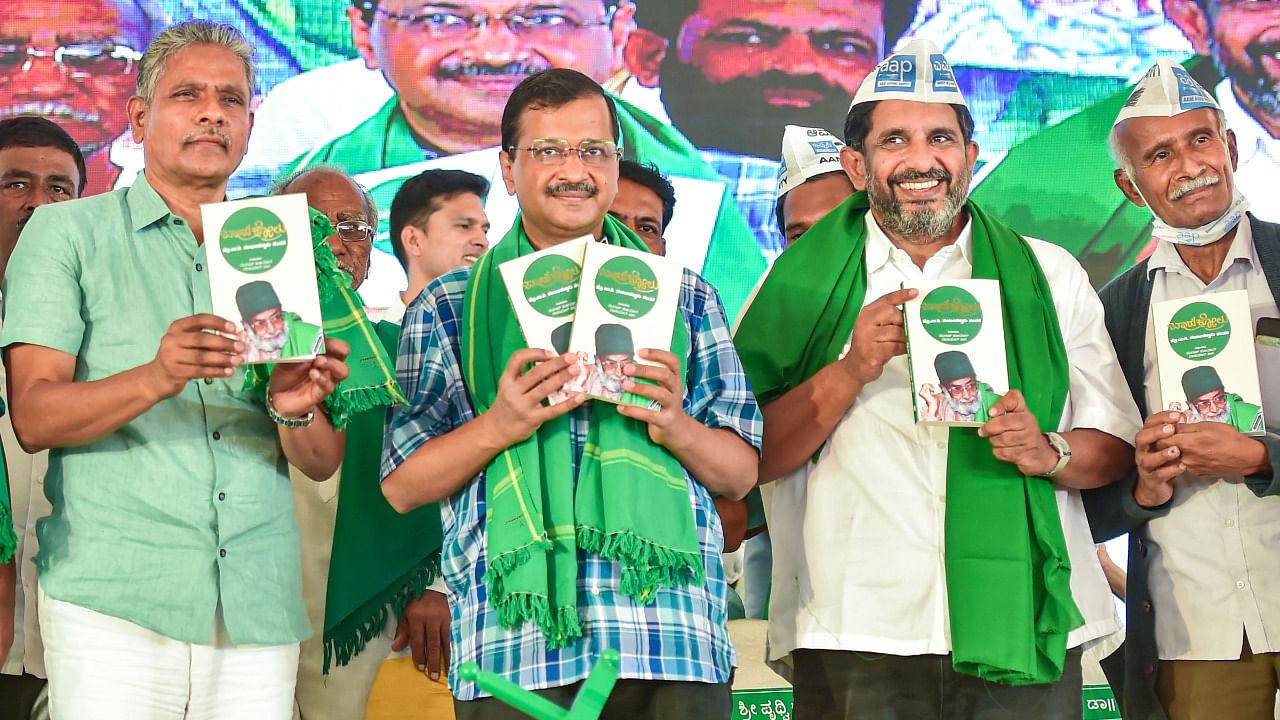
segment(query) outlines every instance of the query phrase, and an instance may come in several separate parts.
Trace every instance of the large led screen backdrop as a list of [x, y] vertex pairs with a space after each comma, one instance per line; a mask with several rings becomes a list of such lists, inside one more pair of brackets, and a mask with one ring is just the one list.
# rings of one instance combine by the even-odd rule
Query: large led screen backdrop
[[274, 178], [319, 162], [342, 166], [373, 192], [383, 213], [373, 275], [363, 291], [370, 306], [384, 305], [404, 280], [386, 241], [386, 213], [398, 184], [427, 167], [458, 167], [498, 180], [486, 203], [496, 240], [508, 228], [515, 209], [498, 176], [499, 119], [506, 96], [523, 77], [548, 67], [567, 66], [587, 72], [617, 95], [626, 155], [658, 165], [678, 187], [676, 218], [667, 233], [669, 252], [710, 278], [735, 310], [784, 243], [775, 225], [774, 198], [782, 127], [787, 123], [822, 126], [840, 136], [848, 102], [867, 71], [905, 36], [928, 36], [946, 52], [973, 112], [981, 151], [973, 195], [1021, 232], [1064, 245], [1082, 260], [1099, 286], [1150, 246], [1147, 211], [1126, 204], [1113, 183], [1105, 136], [1130, 84], [1160, 55], [1183, 60], [1221, 100], [1239, 140], [1239, 183], [1261, 217], [1280, 220], [1263, 193], [1280, 157], [1279, 95], [1280, 2], [1232, 0], [684, 0], [273, 0], [5, 0], [0, 15], [0, 115], [41, 114], [64, 124], [90, 155], [90, 193], [131, 184], [143, 165], [142, 151], [125, 132], [138, 55], [157, 31], [172, 22], [200, 18], [232, 23], [254, 42], [258, 69], [255, 123], [247, 157], [231, 183], [231, 197], [264, 192]]

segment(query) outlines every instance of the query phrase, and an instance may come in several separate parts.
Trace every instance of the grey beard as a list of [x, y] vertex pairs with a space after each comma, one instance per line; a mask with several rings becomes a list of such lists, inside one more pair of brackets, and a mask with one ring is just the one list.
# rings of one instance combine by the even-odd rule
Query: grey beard
[[286, 343], [288, 336], [287, 325], [273, 338], [262, 339], [253, 332], [247, 333], [249, 342], [258, 350], [263, 353], [274, 353], [280, 351]]
[[976, 417], [980, 407], [981, 398], [976, 396], [972, 401], [966, 402], [958, 402], [947, 393], [946, 399], [951, 408], [958, 414], [971, 418]]
[[607, 373], [602, 369], [600, 369], [601, 386], [611, 393], [618, 393], [622, 392], [622, 388], [625, 378], [615, 377]]
[[1230, 418], [1228, 410], [1225, 406], [1221, 413], [1212, 415], [1206, 414], [1201, 415], [1203, 421], [1209, 421], [1225, 423], [1229, 423]]
[[869, 205], [876, 210], [884, 229], [902, 237], [913, 243], [928, 244], [947, 233], [966, 202], [970, 177], [967, 172], [952, 178], [944, 206], [938, 210], [914, 210], [894, 197], [891, 190], [886, 190], [872, 180], [868, 166], [867, 184]]

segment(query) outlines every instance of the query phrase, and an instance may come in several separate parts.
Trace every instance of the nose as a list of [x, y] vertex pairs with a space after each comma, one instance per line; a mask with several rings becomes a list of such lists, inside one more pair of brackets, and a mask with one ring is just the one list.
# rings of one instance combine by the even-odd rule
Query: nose
[[22, 99], [60, 100], [73, 98], [79, 91], [67, 77], [51, 56], [28, 56], [25, 61], [14, 74], [14, 81], [13, 97]]
[[774, 68], [792, 75], [804, 75], [817, 74], [820, 70], [817, 57], [807, 35], [803, 32], [793, 31], [788, 33], [778, 46], [771, 51]]
[[47, 188], [42, 184], [34, 184], [28, 193], [25, 205], [26, 211], [32, 211], [38, 207], [55, 202], [54, 198], [50, 194]]
[[477, 51], [481, 60], [486, 64], [499, 65], [510, 63], [520, 55], [523, 49], [521, 40], [509, 27], [504, 19], [490, 15], [484, 16], [482, 24], [474, 33], [469, 44]]
[[339, 234], [335, 232], [329, 235], [325, 238], [335, 257], [341, 258], [347, 255], [347, 251], [346, 244], [342, 242]]

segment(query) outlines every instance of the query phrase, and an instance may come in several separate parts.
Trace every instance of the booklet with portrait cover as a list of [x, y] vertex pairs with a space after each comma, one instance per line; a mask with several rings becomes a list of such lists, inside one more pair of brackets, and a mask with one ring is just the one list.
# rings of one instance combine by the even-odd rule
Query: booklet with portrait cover
[[976, 427], [986, 423], [990, 406], [1008, 391], [1008, 374], [999, 281], [984, 279], [962, 279], [920, 287], [917, 297], [904, 305], [907, 348], [916, 423], [945, 426]]
[[246, 363], [270, 363], [309, 360], [324, 352], [324, 338], [309, 214], [304, 194], [288, 194], [201, 205], [213, 313], [237, 323], [239, 339], [246, 344]]
[[1261, 435], [1265, 431], [1248, 293], [1244, 289], [1153, 303], [1151, 308], [1155, 345], [1155, 364], [1158, 378], [1159, 400], [1157, 409], [1183, 412], [1186, 422], [1215, 421], [1228, 423], [1244, 434]]
[[583, 260], [583, 279], [569, 346], [570, 351], [578, 354], [582, 370], [567, 387], [574, 392], [584, 392], [588, 397], [611, 402], [646, 406], [651, 403], [647, 398], [624, 392], [622, 386], [626, 379], [622, 369], [628, 364], [659, 365], [638, 356], [637, 351], [645, 348], [670, 350], [684, 267], [669, 258], [601, 243], [589, 243]]
[[[527, 347], [547, 350], [562, 354], [568, 352], [571, 328], [574, 321], [579, 292], [584, 251], [593, 238], [588, 236], [567, 242], [505, 262], [499, 268]], [[548, 396], [549, 405], [568, 399], [571, 393], [567, 387]], [[572, 369], [580, 374], [586, 371], [580, 363]]]

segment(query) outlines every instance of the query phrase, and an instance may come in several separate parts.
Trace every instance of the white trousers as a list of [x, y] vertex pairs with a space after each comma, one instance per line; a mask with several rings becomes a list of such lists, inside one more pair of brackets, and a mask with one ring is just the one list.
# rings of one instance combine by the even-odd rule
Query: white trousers
[[299, 644], [261, 646], [229, 644], [224, 633], [215, 631], [214, 643], [202, 645], [176, 641], [130, 622], [47, 597], [41, 589], [39, 595], [46, 668], [49, 678], [49, 710], [53, 720], [291, 720]]

